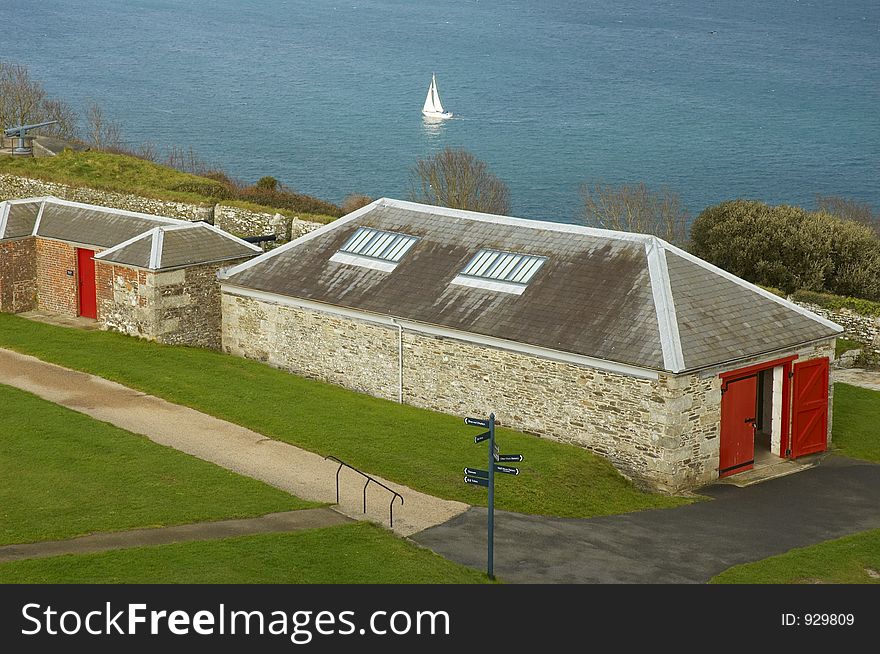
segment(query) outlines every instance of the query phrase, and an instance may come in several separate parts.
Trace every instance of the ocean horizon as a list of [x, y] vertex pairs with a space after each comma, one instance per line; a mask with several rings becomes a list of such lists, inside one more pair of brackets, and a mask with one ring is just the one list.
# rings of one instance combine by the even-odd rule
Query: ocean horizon
[[[338, 202], [350, 193], [406, 198], [414, 160], [449, 146], [466, 148], [484, 161], [511, 189], [512, 215], [568, 222], [577, 219], [580, 184], [645, 182], [677, 192], [692, 215], [712, 204], [739, 197], [811, 207], [816, 193], [853, 198], [880, 207], [880, 5], [875, 0], [708, 3], [702, 1], [556, 0], [544, 3], [504, 0], [350, 0], [344, 3], [266, 0], [256, 5], [236, 0], [43, 1], [6, 0], [0, 7], [0, 18], [7, 27], [0, 39], [0, 60], [26, 64], [51, 95], [67, 100], [82, 113], [92, 99], [121, 124], [128, 145], [190, 146], [202, 157], [247, 182], [269, 174], [298, 191]], [[444, 104], [455, 116], [439, 124], [424, 121], [420, 112], [433, 72]]]

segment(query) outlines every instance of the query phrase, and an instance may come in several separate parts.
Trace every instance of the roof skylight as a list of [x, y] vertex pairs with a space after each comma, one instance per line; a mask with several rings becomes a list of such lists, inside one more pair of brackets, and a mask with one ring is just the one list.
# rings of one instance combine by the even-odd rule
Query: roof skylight
[[340, 248], [340, 252], [377, 259], [393, 263], [398, 263], [406, 253], [418, 239], [416, 237], [394, 232], [382, 231], [367, 227], [360, 227], [344, 245]]
[[481, 249], [464, 268], [459, 275], [524, 285], [528, 284], [547, 259], [546, 257], [512, 253], [486, 249]]

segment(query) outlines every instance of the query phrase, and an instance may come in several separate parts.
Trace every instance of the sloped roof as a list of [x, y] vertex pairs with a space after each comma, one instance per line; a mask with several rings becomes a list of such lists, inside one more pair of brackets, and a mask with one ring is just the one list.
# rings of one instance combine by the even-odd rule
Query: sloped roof
[[[841, 327], [715, 267], [655, 237], [570, 225], [496, 216], [383, 199], [288, 244], [229, 270], [223, 284], [409, 321], [655, 371], [684, 372], [791, 347], [840, 333]], [[451, 283], [479, 250], [484, 248], [547, 257], [546, 262], [520, 294]], [[420, 238], [392, 270], [365, 268], [334, 256], [360, 226], [415, 236]]]
[[182, 220], [45, 197], [19, 200], [10, 200], [0, 203], [0, 240], [32, 235], [107, 249], [95, 258], [154, 270], [167, 269], [252, 256], [262, 252], [260, 248], [210, 225]]
[[182, 224], [157, 227], [96, 255], [95, 260], [115, 263], [152, 270], [164, 270], [184, 267], [197, 264], [251, 257], [262, 251], [259, 247], [246, 242], [206, 223], [186, 223]]

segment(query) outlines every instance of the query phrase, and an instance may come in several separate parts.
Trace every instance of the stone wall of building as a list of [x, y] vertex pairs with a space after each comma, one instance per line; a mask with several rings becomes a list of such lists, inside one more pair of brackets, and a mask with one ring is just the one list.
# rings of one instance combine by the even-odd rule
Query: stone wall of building
[[[720, 381], [686, 377], [666, 377], [653, 381], [403, 330], [403, 402], [456, 415], [484, 415], [494, 411], [503, 426], [585, 447], [610, 459], [624, 474], [666, 491], [698, 486], [717, 477], [717, 438], [720, 409]], [[223, 294], [223, 345], [225, 352], [259, 360], [285, 370], [391, 400], [398, 400], [398, 331], [393, 328], [302, 309]]]
[[161, 200], [142, 196], [69, 185], [0, 173], [0, 200], [46, 196], [149, 214], [193, 221], [206, 221], [238, 236], [254, 236], [277, 235], [279, 244], [298, 237], [321, 226], [317, 223], [279, 214], [265, 213], [222, 204], [208, 205]]
[[[622, 473], [661, 490], [678, 491], [709, 483], [718, 477], [720, 441], [721, 391], [720, 370], [705, 374], [665, 375], [654, 381], [415, 332], [404, 329], [401, 336], [396, 328], [224, 293], [223, 298], [223, 349], [228, 353], [255, 359], [288, 371], [394, 401], [399, 395], [398, 338], [402, 341], [403, 361], [402, 399], [405, 403], [455, 415], [485, 415], [493, 411], [504, 426], [584, 447], [608, 458]], [[798, 350], [799, 360], [833, 355], [833, 340]], [[757, 360], [734, 366], [738, 368], [761, 362]]]
[[36, 245], [34, 236], [0, 242], [0, 312], [11, 313], [17, 313], [34, 309], [36, 305]]
[[79, 300], [78, 293], [77, 261], [76, 248], [68, 243], [37, 237], [36, 242], [36, 276], [37, 308], [73, 317], [77, 316]]
[[144, 271], [113, 264], [96, 262], [96, 277], [98, 289], [99, 318], [102, 328], [165, 343], [219, 349], [221, 344], [220, 294], [217, 273], [220, 268], [238, 264], [249, 259], [241, 259], [161, 272]]

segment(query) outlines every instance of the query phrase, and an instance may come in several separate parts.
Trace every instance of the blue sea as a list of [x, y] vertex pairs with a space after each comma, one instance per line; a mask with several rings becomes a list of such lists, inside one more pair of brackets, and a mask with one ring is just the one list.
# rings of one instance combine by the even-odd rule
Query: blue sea
[[[414, 160], [449, 145], [470, 149], [511, 186], [514, 215], [563, 221], [575, 219], [582, 182], [638, 182], [672, 188], [693, 213], [725, 199], [744, 197], [811, 206], [815, 193], [836, 194], [880, 205], [880, 3], [876, 0], [445, 0], [40, 0], [1, 0], [0, 59], [27, 64], [49, 91], [82, 109], [94, 98], [122, 125], [129, 144], [186, 145], [245, 181], [270, 174], [299, 191], [337, 201], [353, 191], [375, 196], [406, 197]], [[439, 126], [424, 123], [420, 111], [433, 71], [444, 103], [456, 116]]]

